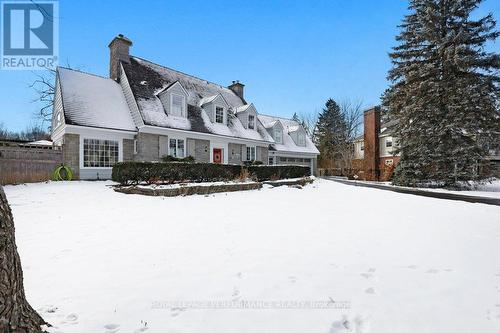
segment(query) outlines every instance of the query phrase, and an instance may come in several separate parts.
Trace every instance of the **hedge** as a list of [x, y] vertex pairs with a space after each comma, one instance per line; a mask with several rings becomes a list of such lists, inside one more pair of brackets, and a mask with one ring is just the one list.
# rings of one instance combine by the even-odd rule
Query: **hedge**
[[138, 162], [122, 162], [114, 165], [112, 172], [112, 180], [123, 185], [145, 183], [151, 184], [156, 183], [198, 182], [228, 181], [238, 179], [247, 169], [249, 177], [257, 181], [261, 181], [304, 177], [310, 175], [310, 168], [301, 166], [251, 166], [229, 165], [205, 163], [174, 163]]

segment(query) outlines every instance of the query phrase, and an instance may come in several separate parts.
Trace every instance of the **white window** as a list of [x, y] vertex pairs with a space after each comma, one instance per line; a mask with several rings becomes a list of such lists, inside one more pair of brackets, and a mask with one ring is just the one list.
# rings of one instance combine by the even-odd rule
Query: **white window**
[[300, 133], [298, 135], [298, 145], [301, 146], [305, 146], [305, 135]]
[[133, 144], [134, 142], [134, 147], [133, 145], [134, 150], [134, 154], [137, 154], [138, 152], [138, 140], [136, 139], [134, 139]]
[[56, 126], [57, 128], [60, 124], [61, 126], [62, 118], [62, 117], [60, 112], [58, 112], [56, 118]]
[[185, 156], [185, 149], [184, 140], [182, 139], [169, 139], [169, 155], [175, 157], [180, 158], [184, 158]]
[[275, 129], [274, 132], [275, 135], [274, 135], [276, 143], [281, 144], [283, 143], [283, 133], [281, 129]]
[[254, 161], [256, 157], [256, 147], [248, 147], [247, 145], [247, 161]]
[[248, 129], [254, 129], [255, 127], [255, 116], [253, 115], [248, 115]]
[[181, 117], [184, 116], [184, 112], [185, 98], [184, 96], [176, 94], [171, 94], [171, 108], [170, 112], [173, 116], [177, 116]]
[[386, 148], [388, 148], [392, 147], [392, 140], [386, 140]]
[[119, 145], [117, 141], [96, 139], [84, 139], [83, 156], [83, 167], [111, 167], [118, 162], [119, 156]]
[[364, 151], [364, 142], [362, 142], [360, 148], [361, 151]]
[[269, 157], [268, 160], [268, 165], [273, 165], [274, 163], [274, 157]]
[[215, 115], [215, 122], [218, 123], [224, 123], [224, 108], [222, 107], [216, 106]]

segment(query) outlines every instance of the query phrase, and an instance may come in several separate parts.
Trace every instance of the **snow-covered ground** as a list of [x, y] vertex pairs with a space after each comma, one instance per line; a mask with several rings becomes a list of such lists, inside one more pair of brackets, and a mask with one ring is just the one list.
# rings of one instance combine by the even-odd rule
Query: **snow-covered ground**
[[[51, 332], [83, 332], [324, 332], [499, 332], [500, 325], [500, 207], [429, 198], [340, 184], [321, 179], [302, 189], [283, 187], [215, 195], [168, 198], [119, 194], [107, 186], [110, 182], [67, 182], [5, 187], [15, 217], [17, 241], [25, 275], [25, 286], [28, 299], [54, 327]], [[330, 302], [327, 309], [255, 309], [194, 309], [168, 303], [186, 301], [265, 301]], [[334, 306], [343, 302], [349, 302], [349, 310]]]

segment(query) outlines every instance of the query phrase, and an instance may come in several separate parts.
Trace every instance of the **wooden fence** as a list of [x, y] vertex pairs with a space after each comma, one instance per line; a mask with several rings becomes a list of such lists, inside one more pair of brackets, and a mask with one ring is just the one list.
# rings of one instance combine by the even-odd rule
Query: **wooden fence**
[[0, 142], [0, 185], [13, 184], [17, 184], [31, 182], [39, 182], [51, 179], [52, 174], [56, 167], [62, 164], [63, 155], [61, 150], [55, 147], [49, 146], [32, 145], [24, 143], [10, 142]]

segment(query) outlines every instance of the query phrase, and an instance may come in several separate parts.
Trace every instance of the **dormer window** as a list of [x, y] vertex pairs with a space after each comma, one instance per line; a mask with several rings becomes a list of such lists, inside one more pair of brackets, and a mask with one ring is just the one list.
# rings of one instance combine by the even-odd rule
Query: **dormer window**
[[218, 123], [223, 124], [224, 122], [224, 108], [219, 106], [216, 106], [215, 109], [215, 122]]
[[248, 117], [248, 129], [255, 129], [255, 116], [251, 114], [249, 114]]
[[305, 146], [305, 135], [303, 133], [299, 133], [298, 136], [298, 145], [301, 146]]
[[171, 98], [170, 113], [174, 116], [182, 117], [184, 114], [185, 97], [184, 96], [172, 93]]
[[276, 143], [281, 144], [283, 143], [283, 133], [281, 129], [277, 128], [274, 131], [274, 138]]

